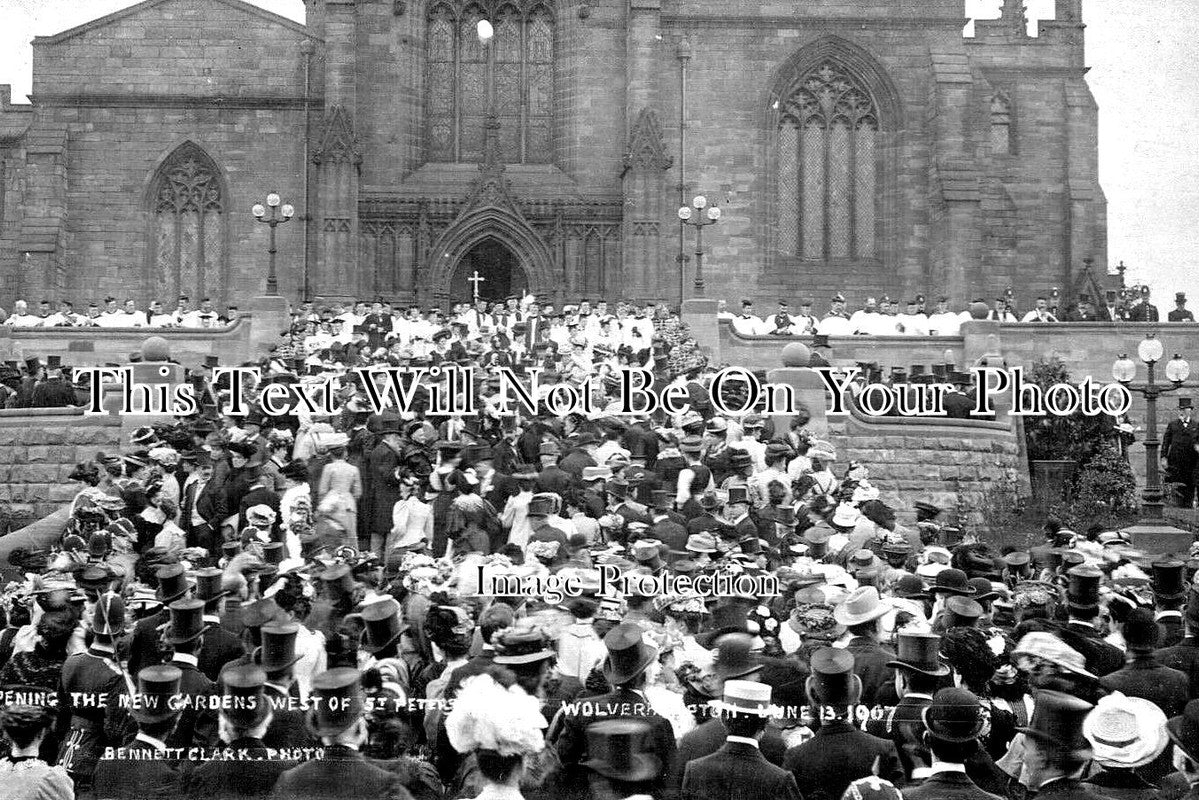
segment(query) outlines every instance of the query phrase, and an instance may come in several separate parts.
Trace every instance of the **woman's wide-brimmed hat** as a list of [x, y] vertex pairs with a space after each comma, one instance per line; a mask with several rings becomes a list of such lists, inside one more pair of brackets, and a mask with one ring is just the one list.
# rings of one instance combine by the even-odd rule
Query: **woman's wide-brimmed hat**
[[1093, 748], [1093, 759], [1102, 766], [1128, 769], [1143, 766], [1155, 760], [1169, 744], [1166, 715], [1156, 704], [1146, 699], [1126, 696], [1118, 691], [1099, 699], [1084, 721], [1082, 732]]

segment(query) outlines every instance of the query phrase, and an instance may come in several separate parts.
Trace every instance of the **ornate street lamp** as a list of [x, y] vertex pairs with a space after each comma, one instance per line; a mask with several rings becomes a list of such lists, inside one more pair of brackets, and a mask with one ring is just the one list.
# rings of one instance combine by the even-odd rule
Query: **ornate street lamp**
[[[288, 222], [295, 215], [295, 208], [290, 204], [281, 204], [280, 195], [276, 192], [272, 192], [267, 195], [265, 208], [262, 203], [255, 204], [251, 209], [258, 222], [269, 225], [269, 264], [266, 291], [266, 296], [278, 296], [278, 291], [276, 268], [276, 239], [275, 230], [278, 225]], [[269, 207], [269, 217], [266, 215]]]
[[715, 205], [709, 205], [708, 200], [704, 195], [698, 195], [692, 199], [691, 206], [684, 205], [679, 208], [677, 214], [682, 223], [694, 226], [696, 231], [696, 270], [694, 284], [694, 289], [696, 297], [702, 297], [704, 293], [704, 282], [702, 270], [702, 259], [703, 255], [702, 232], [704, 227], [716, 223], [721, 217], [721, 209]]
[[1177, 354], [1165, 365], [1165, 376], [1169, 384], [1156, 382], [1156, 365], [1164, 356], [1164, 348], [1156, 333], [1151, 333], [1138, 345], [1137, 356], [1147, 365], [1147, 377], [1145, 383], [1133, 383], [1137, 368], [1135, 362], [1126, 354], [1121, 354], [1112, 367], [1112, 376], [1128, 389], [1144, 396], [1146, 401], [1146, 422], [1147, 434], [1144, 442], [1146, 457], [1146, 484], [1142, 494], [1142, 524], [1160, 522], [1163, 518], [1163, 489], [1161, 482], [1159, 457], [1160, 443], [1157, 430], [1157, 397], [1180, 388], [1189, 376], [1189, 364]]

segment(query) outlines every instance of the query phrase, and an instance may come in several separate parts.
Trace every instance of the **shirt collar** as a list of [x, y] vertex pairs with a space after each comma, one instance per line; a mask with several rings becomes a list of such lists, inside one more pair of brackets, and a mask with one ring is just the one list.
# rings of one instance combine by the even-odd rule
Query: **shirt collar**
[[760, 743], [756, 738], [729, 735], [726, 738], [726, 742], [743, 744], [752, 746], [756, 749], [760, 749]]
[[139, 731], [135, 738], [136, 741], [140, 741], [151, 745], [156, 751], [166, 751], [166, 745], [163, 741], [150, 736], [143, 732]]
[[221, 621], [220, 614], [203, 614], [202, 617], [204, 622], [219, 625]]
[[1073, 625], [1082, 626], [1094, 630], [1097, 628], [1093, 623], [1081, 620], [1075, 619], [1069, 619], [1069, 625]]
[[1158, 621], [1169, 618], [1182, 618], [1182, 612], [1178, 610], [1164, 610], [1157, 613], [1154, 618]]
[[193, 654], [176, 652], [171, 660], [178, 663], [187, 664], [194, 667], [198, 666], [198, 657]]
[[929, 775], [935, 775], [944, 772], [951, 772], [965, 774], [966, 769], [964, 764], [936, 762], [931, 767], [929, 771]]
[[89, 647], [89, 651], [96, 653], [101, 653], [107, 655], [115, 655], [115, 649], [112, 645], [102, 644], [94, 641]]

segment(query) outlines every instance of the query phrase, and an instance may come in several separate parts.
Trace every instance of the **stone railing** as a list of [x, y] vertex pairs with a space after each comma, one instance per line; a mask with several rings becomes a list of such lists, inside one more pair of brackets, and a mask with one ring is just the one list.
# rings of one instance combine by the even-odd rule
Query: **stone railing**
[[33, 328], [0, 325], [0, 351], [6, 359], [22, 360], [28, 357], [60, 356], [65, 366], [98, 366], [108, 363], [127, 364], [131, 353], [139, 352], [144, 341], [151, 336], [161, 337], [167, 342], [172, 358], [186, 365], [202, 364], [205, 356], [218, 355], [224, 364], [238, 364], [254, 357], [255, 347], [252, 341], [253, 321], [249, 316], [241, 316], [230, 326], [206, 329], [186, 328]]

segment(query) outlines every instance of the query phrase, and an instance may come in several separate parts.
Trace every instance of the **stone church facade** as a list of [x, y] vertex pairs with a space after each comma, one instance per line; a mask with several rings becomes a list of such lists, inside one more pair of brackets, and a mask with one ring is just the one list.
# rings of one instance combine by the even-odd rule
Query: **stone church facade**
[[[249, 210], [275, 190], [298, 214], [277, 230], [280, 291], [289, 298], [359, 296], [428, 303], [467, 295], [477, 270], [483, 295], [528, 289], [552, 299], [693, 297], [695, 231], [677, 219], [678, 206], [700, 192], [722, 207], [722, 219], [704, 230], [706, 297], [816, 296], [818, 309], [839, 289], [856, 302], [868, 294], [948, 293], [959, 303], [1014, 287], [1025, 308], [1037, 292], [1074, 287], [1084, 258], [1106, 266], [1106, 205], [1097, 177], [1097, 108], [1086, 84], [1080, 0], [1057, 0], [1056, 16], [1030, 38], [1019, 0], [1006, 0], [1001, 19], [977, 22], [975, 37], [963, 37], [963, 0], [811, 0], [777, 3], [676, 0], [307, 0], [306, 26], [236, 0], [151, 0], [59, 34], [35, 39], [32, 104], [0, 104], [0, 298], [162, 298], [168, 305], [179, 292], [235, 304], [264, 291], [268, 233]], [[484, 18], [495, 32], [487, 44], [475, 32]]]

